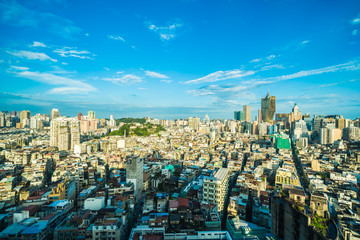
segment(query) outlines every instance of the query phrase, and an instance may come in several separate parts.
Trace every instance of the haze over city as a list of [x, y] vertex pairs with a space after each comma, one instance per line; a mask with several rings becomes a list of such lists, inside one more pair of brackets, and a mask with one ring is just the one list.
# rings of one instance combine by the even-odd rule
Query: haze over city
[[241, 105], [250, 105], [254, 117], [260, 106], [260, 100], [268, 91], [277, 98], [277, 112], [288, 112], [296, 102], [304, 113], [319, 114], [341, 114], [348, 118], [355, 118], [360, 111], [359, 101], [360, 97], [360, 1], [212, 1], [198, 0], [156, 1], [59, 1], [2, 0], [0, 4], [0, 76], [1, 80], [0, 109], [11, 111], [27, 109], [33, 112], [49, 113], [53, 107], [59, 108], [64, 115], [74, 116], [79, 112], [96, 111], [98, 117], [107, 117], [111, 114], [117, 117], [154, 117], [162, 119], [185, 118], [189, 116], [203, 117], [206, 113], [212, 118], [232, 118], [235, 110], [241, 109]]

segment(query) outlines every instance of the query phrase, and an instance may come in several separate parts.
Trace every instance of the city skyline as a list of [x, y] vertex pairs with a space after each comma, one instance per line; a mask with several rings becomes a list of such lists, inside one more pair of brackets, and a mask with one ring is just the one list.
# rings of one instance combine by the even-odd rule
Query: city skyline
[[288, 113], [296, 102], [303, 113], [320, 114], [339, 114], [352, 119], [359, 117], [360, 81], [359, 77], [360, 67], [360, 3], [356, 1], [340, 2], [317, 1], [287, 2], [260, 1], [260, 2], [219, 1], [210, 3], [203, 1], [162, 1], [150, 2], [144, 1], [122, 2], [110, 1], [105, 3], [88, 0], [86, 4], [62, 0], [54, 1], [0, 1], [0, 74], [2, 85], [0, 93], [0, 110], [27, 110], [49, 114], [53, 108], [59, 109], [62, 115], [73, 116], [93, 110], [99, 118], [110, 117], [151, 117], [163, 119], [185, 118], [192, 116], [202, 117], [209, 113], [210, 118], [232, 119], [234, 111], [240, 111], [243, 105], [250, 105], [252, 121], [261, 107], [261, 100], [269, 89], [271, 96], [276, 96], [276, 113]]

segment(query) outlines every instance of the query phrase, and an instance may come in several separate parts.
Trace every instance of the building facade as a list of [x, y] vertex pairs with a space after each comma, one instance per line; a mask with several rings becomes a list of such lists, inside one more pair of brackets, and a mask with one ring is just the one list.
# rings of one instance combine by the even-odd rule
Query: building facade
[[261, 99], [261, 107], [262, 121], [265, 122], [272, 123], [276, 109], [276, 97], [274, 96], [270, 96], [269, 91], [266, 97]]

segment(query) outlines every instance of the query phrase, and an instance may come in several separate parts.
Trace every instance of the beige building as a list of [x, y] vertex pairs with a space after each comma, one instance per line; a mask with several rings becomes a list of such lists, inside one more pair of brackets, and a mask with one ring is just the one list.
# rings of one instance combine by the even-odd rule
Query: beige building
[[50, 146], [53, 146], [58, 147], [59, 150], [69, 150], [73, 151], [75, 145], [79, 145], [80, 143], [80, 127], [78, 119], [62, 117], [59, 117], [51, 121], [50, 128]]
[[216, 203], [218, 206], [218, 211], [220, 212], [223, 210], [224, 206], [224, 202], [228, 187], [229, 171], [227, 168], [221, 168], [212, 173], [213, 174], [209, 177], [204, 177], [203, 186], [203, 200], [210, 203]]
[[51, 115], [51, 120], [55, 119], [59, 117], [60, 117], [60, 111], [59, 110], [54, 108], [53, 110], [52, 108]]
[[249, 105], [245, 105], [243, 106], [243, 110], [245, 117], [245, 121], [247, 122], [251, 122], [251, 107]]

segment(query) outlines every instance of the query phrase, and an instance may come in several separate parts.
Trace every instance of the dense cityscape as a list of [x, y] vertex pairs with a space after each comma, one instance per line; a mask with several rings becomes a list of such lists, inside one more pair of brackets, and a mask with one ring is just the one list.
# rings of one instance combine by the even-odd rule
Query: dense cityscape
[[309, 115], [301, 112], [301, 107], [295, 104], [289, 113], [276, 113], [276, 97], [268, 93], [261, 101], [261, 106], [252, 122], [251, 106], [244, 105], [242, 111], [234, 111], [234, 119], [226, 120], [192, 117], [186, 119], [164, 120], [149, 118], [128, 118], [116, 119], [111, 115], [109, 119], [97, 119], [95, 111], [88, 111], [87, 116], [80, 113], [75, 117], [63, 117], [58, 109], [54, 109], [48, 114], [32, 113], [28, 111], [1, 111], [0, 116], [0, 239], [167, 239], [360, 239], [359, 167], [360, 155], [360, 119], [346, 119], [339, 115]]
[[360, 1], [295, 0], [56, 0], [0, 0], [0, 240], [352, 240], [360, 239]]

